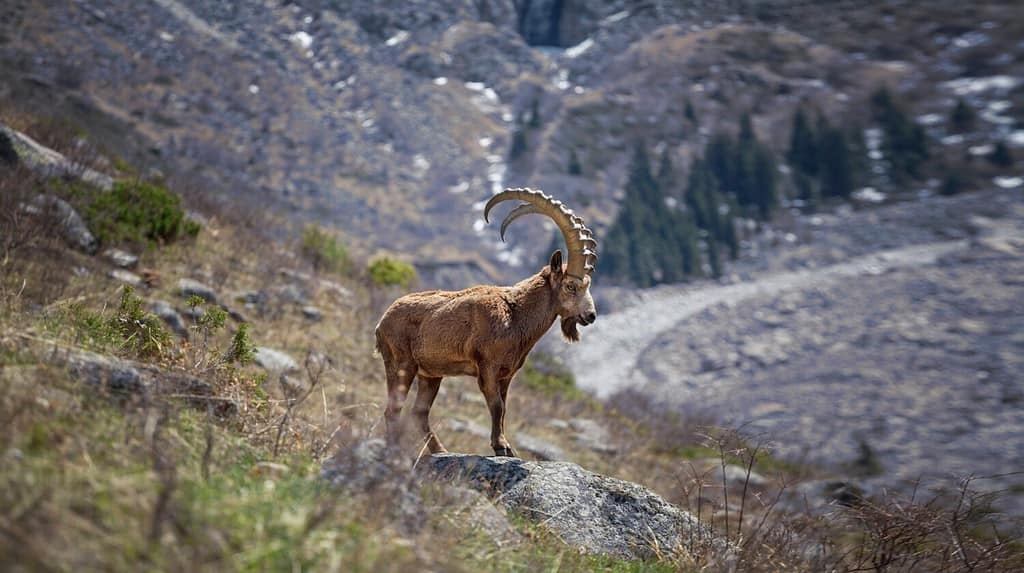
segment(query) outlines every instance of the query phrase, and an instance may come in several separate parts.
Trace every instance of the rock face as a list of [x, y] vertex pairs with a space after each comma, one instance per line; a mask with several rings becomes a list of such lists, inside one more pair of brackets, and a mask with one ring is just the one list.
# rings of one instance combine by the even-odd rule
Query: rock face
[[532, 462], [519, 459], [458, 454], [440, 454], [421, 462], [425, 473], [435, 479], [467, 485], [492, 497], [501, 506], [539, 523], [566, 542], [582, 551], [625, 558], [650, 558], [657, 551], [664, 555], [700, 551], [710, 547], [720, 551], [729, 549], [725, 542], [716, 538], [690, 514], [668, 503], [656, 494], [636, 484], [599, 475], [567, 462]]

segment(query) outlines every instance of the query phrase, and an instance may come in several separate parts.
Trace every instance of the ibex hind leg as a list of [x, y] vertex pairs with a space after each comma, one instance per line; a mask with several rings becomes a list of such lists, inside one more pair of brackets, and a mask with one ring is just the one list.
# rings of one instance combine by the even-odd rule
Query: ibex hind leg
[[384, 353], [385, 366], [387, 381], [388, 399], [385, 411], [385, 418], [389, 445], [395, 446], [399, 444], [402, 432], [401, 421], [401, 412], [416, 371], [416, 365], [410, 362], [399, 363]]
[[446, 453], [446, 449], [431, 428], [429, 422], [429, 414], [433, 403], [437, 395], [442, 379], [438, 377], [434, 378], [419, 376], [417, 384], [417, 392], [413, 410], [413, 416], [418, 423], [420, 432], [431, 454]]

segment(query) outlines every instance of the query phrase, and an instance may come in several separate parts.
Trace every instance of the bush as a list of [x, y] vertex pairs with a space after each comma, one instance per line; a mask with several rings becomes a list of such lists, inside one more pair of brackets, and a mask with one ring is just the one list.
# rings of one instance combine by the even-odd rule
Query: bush
[[68, 327], [78, 343], [101, 350], [116, 348], [127, 350], [135, 356], [151, 359], [160, 357], [165, 351], [171, 347], [172, 337], [164, 327], [160, 317], [144, 311], [142, 298], [135, 296], [133, 287], [125, 285], [122, 290], [118, 308], [112, 316], [90, 311], [79, 304], [71, 304], [63, 307], [57, 315], [57, 320], [49, 324], [50, 329], [60, 332], [68, 332]]
[[85, 219], [89, 228], [101, 243], [134, 243], [138, 244], [155, 243], [168, 243], [183, 237], [197, 235], [201, 229], [199, 224], [186, 218], [180, 197], [158, 183], [148, 181], [132, 182], [118, 181], [110, 191], [103, 191], [81, 184], [69, 184], [70, 200], [79, 210]]
[[164, 328], [161, 319], [155, 315], [142, 310], [143, 300], [134, 295], [134, 289], [126, 284], [122, 291], [119, 307], [116, 313], [109, 321], [109, 328], [122, 339], [124, 347], [140, 357], [151, 358], [160, 356], [171, 344], [171, 336]]
[[372, 283], [378, 286], [400, 286], [406, 288], [411, 287], [418, 279], [416, 271], [412, 265], [385, 257], [372, 260], [367, 267], [367, 273]]
[[303, 232], [301, 243], [301, 251], [303, 256], [309, 260], [317, 272], [324, 271], [339, 274], [347, 274], [351, 271], [352, 265], [351, 259], [345, 246], [336, 238], [318, 225], [311, 224], [306, 226]]
[[577, 389], [574, 378], [570, 370], [551, 356], [539, 353], [530, 356], [518, 374], [518, 379], [528, 387], [550, 397], [561, 396], [567, 398], [574, 399], [582, 397], [582, 393]]
[[248, 332], [248, 323], [241, 323], [232, 338], [231, 344], [228, 350], [226, 357], [228, 362], [234, 362], [243, 365], [249, 364], [255, 360], [256, 353], [256, 349], [250, 340]]

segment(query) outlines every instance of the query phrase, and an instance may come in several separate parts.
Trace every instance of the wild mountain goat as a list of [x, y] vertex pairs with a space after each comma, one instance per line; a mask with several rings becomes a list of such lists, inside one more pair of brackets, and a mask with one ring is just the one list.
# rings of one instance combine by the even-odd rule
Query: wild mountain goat
[[522, 200], [503, 220], [500, 232], [502, 239], [509, 224], [523, 215], [542, 214], [554, 220], [564, 237], [567, 247], [567, 263], [563, 267], [561, 250], [554, 252], [548, 265], [536, 274], [511, 287], [479, 286], [459, 291], [434, 291], [414, 293], [399, 298], [387, 309], [376, 328], [376, 346], [383, 359], [387, 378], [388, 401], [385, 413], [389, 441], [396, 444], [401, 434], [399, 422], [402, 407], [414, 377], [418, 377], [418, 388], [412, 413], [432, 454], [447, 451], [429, 426], [429, 412], [444, 376], [475, 376], [491, 415], [491, 446], [497, 456], [517, 456], [504, 435], [504, 418], [509, 384], [535, 344], [560, 316], [563, 337], [571, 343], [579, 340], [578, 324], [589, 325], [596, 320], [595, 304], [589, 290], [596, 260], [596, 242], [583, 220], [560, 202], [535, 189], [507, 189], [489, 199], [484, 210], [485, 222], [495, 204], [509, 200]]

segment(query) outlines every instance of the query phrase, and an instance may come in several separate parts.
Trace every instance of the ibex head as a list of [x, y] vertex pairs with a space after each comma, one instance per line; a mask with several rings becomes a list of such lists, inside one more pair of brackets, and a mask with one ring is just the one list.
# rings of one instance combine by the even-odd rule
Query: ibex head
[[563, 336], [570, 342], [577, 342], [580, 337], [577, 324], [588, 325], [596, 321], [596, 310], [593, 298], [590, 292], [591, 278], [598, 257], [596, 251], [597, 244], [591, 232], [584, 224], [583, 220], [560, 202], [540, 191], [528, 189], [508, 189], [493, 196], [484, 207], [485, 222], [493, 205], [507, 200], [516, 199], [524, 201], [512, 210], [502, 222], [500, 233], [503, 241], [506, 228], [516, 219], [524, 215], [536, 213], [546, 215], [556, 223], [563, 235], [567, 246], [567, 262], [563, 267], [561, 250], [554, 252], [549, 263], [550, 286], [555, 292]]

